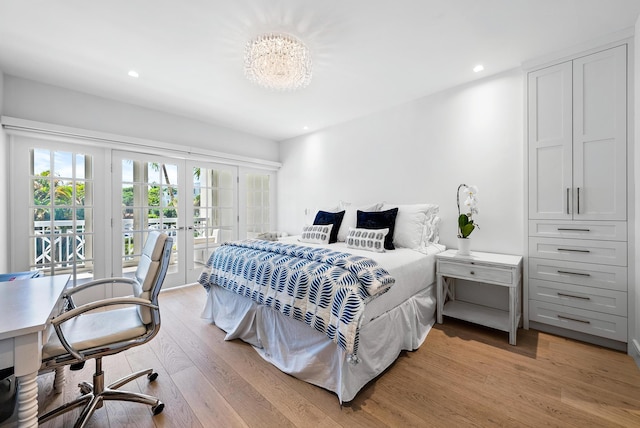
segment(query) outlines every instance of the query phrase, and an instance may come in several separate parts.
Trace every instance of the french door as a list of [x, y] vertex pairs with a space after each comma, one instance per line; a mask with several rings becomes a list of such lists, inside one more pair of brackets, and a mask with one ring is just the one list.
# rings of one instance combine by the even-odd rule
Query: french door
[[169, 288], [197, 281], [203, 267], [214, 247], [224, 241], [238, 239], [237, 192], [237, 168], [213, 163], [156, 156], [148, 154], [113, 151], [113, 170], [113, 243], [114, 275], [131, 275], [136, 269], [141, 251], [150, 230], [162, 230], [174, 239], [171, 260], [163, 288]]
[[[147, 153], [123, 151], [86, 144], [55, 140], [46, 135], [38, 136], [10, 134], [11, 271], [38, 270], [46, 275], [70, 274], [72, 287], [90, 280], [114, 276], [133, 276], [144, 244], [150, 230], [161, 230], [170, 235], [174, 241], [171, 260], [164, 286], [168, 288], [196, 282], [212, 251], [223, 242], [256, 237], [263, 232], [270, 231], [275, 214], [275, 172], [193, 159], [181, 159]], [[106, 285], [79, 297], [79, 303], [95, 299], [131, 294], [131, 289]]]
[[[11, 186], [10, 190], [11, 208], [11, 270], [37, 270], [46, 275], [69, 274], [72, 287], [96, 278], [109, 276], [105, 227], [106, 216], [104, 149], [76, 145], [19, 135], [11, 135]], [[87, 298], [104, 298], [103, 290], [93, 290], [88, 293]]]

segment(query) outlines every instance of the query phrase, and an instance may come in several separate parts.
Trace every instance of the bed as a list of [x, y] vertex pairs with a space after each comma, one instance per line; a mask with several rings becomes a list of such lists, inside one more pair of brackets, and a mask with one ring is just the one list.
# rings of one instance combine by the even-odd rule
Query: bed
[[[389, 288], [366, 300], [358, 320], [356, 348], [352, 349], [301, 322], [248, 298], [248, 292], [238, 294], [218, 285], [205, 268], [199, 282], [209, 290], [202, 316], [226, 332], [226, 340], [240, 339], [252, 345], [261, 357], [286, 373], [335, 393], [341, 403], [353, 400], [362, 387], [382, 373], [405, 350], [415, 350], [423, 343], [435, 320], [436, 303], [435, 278], [435, 254], [445, 249], [437, 241], [437, 224], [439, 220], [434, 214], [420, 219], [434, 228], [424, 241], [424, 225], [416, 242], [420, 242], [420, 248], [397, 247], [392, 251], [374, 252], [348, 246], [347, 242], [323, 243], [300, 242], [300, 235], [278, 238], [278, 245], [291, 246], [299, 245], [312, 251], [325, 249], [338, 253], [344, 253], [374, 261], [393, 278], [394, 282]], [[402, 237], [403, 231], [401, 226], [397, 237]], [[215, 250], [210, 257], [210, 263], [215, 255]], [[398, 215], [398, 220], [408, 218]]]

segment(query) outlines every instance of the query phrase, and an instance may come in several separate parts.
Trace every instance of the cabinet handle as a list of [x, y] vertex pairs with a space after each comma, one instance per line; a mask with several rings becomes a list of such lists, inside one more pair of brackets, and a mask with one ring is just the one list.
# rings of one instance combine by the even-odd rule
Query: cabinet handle
[[558, 231], [568, 231], [585, 232], [590, 232], [590, 229], [569, 228], [568, 228], [557, 228]]
[[563, 297], [567, 297], [579, 299], [586, 300], [591, 300], [591, 298], [590, 297], [578, 296], [564, 293], [560, 292], [557, 292], [557, 295]]
[[586, 253], [590, 253], [590, 250], [586, 250], [572, 249], [562, 248], [558, 248], [557, 251], [574, 252]]
[[557, 273], [562, 274], [576, 275], [588, 277], [592, 275], [588, 273], [574, 272], [567, 271], [557, 270]]
[[578, 186], [577, 191], [577, 214], [580, 214], [580, 189]]
[[567, 188], [566, 202], [567, 214], [570, 214], [570, 188]]
[[557, 314], [557, 318], [562, 319], [578, 322], [586, 324], [590, 324], [590, 321], [586, 320], [583, 320], [575, 318], [565, 316]]

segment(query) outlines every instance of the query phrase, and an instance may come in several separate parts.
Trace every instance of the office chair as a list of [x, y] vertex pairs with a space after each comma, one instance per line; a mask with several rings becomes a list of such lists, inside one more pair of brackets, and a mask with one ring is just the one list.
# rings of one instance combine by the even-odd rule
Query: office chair
[[[136, 372], [105, 386], [102, 368], [102, 358], [148, 342], [158, 333], [160, 326], [160, 317], [158, 298], [169, 264], [172, 248], [172, 238], [157, 231], [150, 231], [145, 243], [134, 278], [108, 278], [92, 281], [68, 290], [63, 296], [67, 304], [67, 310], [52, 319], [53, 330], [47, 343], [43, 346], [41, 370], [57, 369], [69, 365], [74, 369], [79, 369], [88, 359], [95, 359], [95, 371], [92, 383], [82, 381], [79, 385], [82, 396], [39, 417], [39, 424], [79, 407], [84, 406], [74, 426], [83, 428], [95, 410], [102, 407], [104, 400], [116, 400], [137, 402], [149, 405], [155, 416], [163, 411], [164, 405], [158, 398], [136, 392], [120, 391], [120, 387], [137, 378], [146, 375], [150, 382], [157, 378], [157, 374], [151, 369]], [[72, 295], [88, 288], [107, 283], [128, 284], [132, 287], [133, 297], [109, 298], [89, 303], [76, 307]], [[114, 309], [113, 305], [121, 306]]]

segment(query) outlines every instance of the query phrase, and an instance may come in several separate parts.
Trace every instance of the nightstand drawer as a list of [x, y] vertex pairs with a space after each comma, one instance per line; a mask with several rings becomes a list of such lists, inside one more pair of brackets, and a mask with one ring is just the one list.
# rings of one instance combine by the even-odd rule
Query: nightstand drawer
[[614, 265], [623, 266], [627, 266], [627, 243], [615, 241], [602, 241], [575, 239], [545, 238], [532, 238], [529, 238], [529, 256], [532, 257], [568, 261]]
[[499, 283], [507, 285], [515, 285], [514, 280], [515, 269], [507, 269], [490, 266], [486, 266], [469, 263], [460, 263], [444, 261], [439, 261], [438, 269], [438, 273], [456, 278], [493, 283]]
[[530, 320], [585, 333], [620, 341], [627, 342], [627, 318], [623, 317], [580, 309], [544, 302], [530, 300], [529, 304]]
[[575, 284], [612, 290], [627, 291], [627, 267], [604, 265], [589, 263], [565, 262], [557, 260], [530, 258], [528, 276], [533, 279], [551, 281], [569, 284]]
[[531, 279], [529, 282], [529, 298], [535, 300], [547, 302], [586, 310], [599, 312], [626, 317], [627, 315], [627, 293], [619, 291], [569, 284], [565, 284]]

